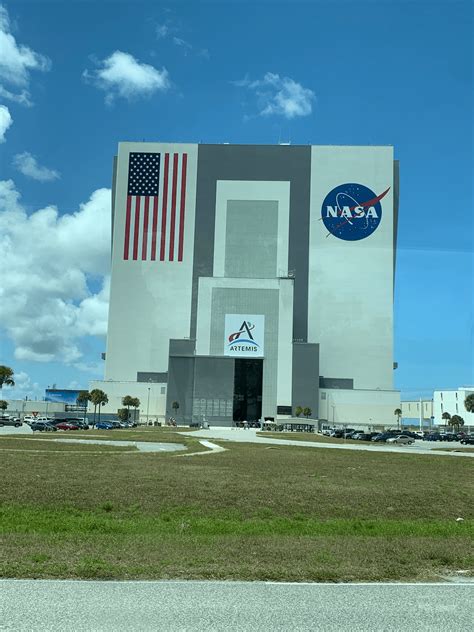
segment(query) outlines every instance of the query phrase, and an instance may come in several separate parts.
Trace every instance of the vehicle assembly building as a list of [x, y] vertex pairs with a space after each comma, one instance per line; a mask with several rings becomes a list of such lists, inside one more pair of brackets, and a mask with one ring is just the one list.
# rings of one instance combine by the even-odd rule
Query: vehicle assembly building
[[142, 409], [159, 420], [174, 415], [180, 424], [203, 420], [229, 426], [233, 421], [291, 417], [298, 406], [311, 409], [311, 417], [333, 423], [391, 424], [401, 398], [393, 386], [393, 307], [398, 201], [398, 166], [391, 146], [357, 146], [221, 145], [121, 142], [114, 165], [112, 265], [110, 307], [104, 381], [92, 383], [112, 395], [142, 393]]

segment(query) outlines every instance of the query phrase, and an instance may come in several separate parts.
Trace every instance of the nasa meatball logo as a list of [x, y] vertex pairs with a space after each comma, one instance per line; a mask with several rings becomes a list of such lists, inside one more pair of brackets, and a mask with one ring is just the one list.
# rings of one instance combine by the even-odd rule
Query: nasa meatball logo
[[346, 183], [334, 188], [325, 198], [322, 207], [322, 221], [329, 232], [327, 236], [331, 235], [346, 241], [355, 241], [363, 239], [375, 232], [381, 222], [382, 214], [382, 206], [380, 202], [390, 189], [390, 187], [379, 195], [364, 185], [355, 183]]

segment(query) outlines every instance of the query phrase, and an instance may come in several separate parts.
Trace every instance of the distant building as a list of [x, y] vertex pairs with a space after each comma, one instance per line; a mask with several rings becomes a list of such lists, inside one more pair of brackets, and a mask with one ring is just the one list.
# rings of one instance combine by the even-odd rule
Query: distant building
[[456, 390], [451, 390], [435, 391], [434, 394], [433, 406], [435, 422], [438, 425], [446, 425], [446, 421], [442, 419], [443, 413], [448, 412], [451, 416], [456, 415], [461, 416], [464, 420], [466, 426], [474, 427], [474, 413], [467, 412], [464, 405], [464, 402], [467, 396], [474, 393], [474, 386], [469, 387], [460, 387]]
[[434, 425], [433, 408], [433, 399], [424, 399], [420, 400], [403, 401], [401, 404], [402, 416], [402, 422], [404, 426], [416, 426], [428, 429]]
[[398, 204], [398, 164], [393, 158], [393, 147], [218, 145], [121, 142], [114, 168], [112, 204], [113, 226], [111, 291], [104, 381], [95, 381], [92, 386], [111, 394], [113, 401], [105, 410], [117, 409], [124, 394], [141, 397], [140, 418], [147, 414], [160, 419], [176, 415], [180, 424], [202, 419], [227, 426], [238, 420], [292, 417], [297, 406], [311, 408], [311, 417], [335, 424], [391, 424], [401, 399], [393, 384], [393, 303]]

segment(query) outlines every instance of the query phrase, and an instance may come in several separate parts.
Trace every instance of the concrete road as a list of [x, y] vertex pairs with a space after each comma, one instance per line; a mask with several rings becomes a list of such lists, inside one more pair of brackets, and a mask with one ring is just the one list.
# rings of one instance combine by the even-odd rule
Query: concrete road
[[288, 445], [321, 448], [381, 452], [412, 454], [431, 454], [439, 456], [461, 456], [474, 457], [474, 449], [470, 452], [450, 452], [441, 448], [468, 448], [472, 446], [465, 446], [457, 442], [448, 443], [430, 442], [418, 440], [412, 445], [398, 446], [382, 443], [372, 445], [351, 443], [344, 443], [342, 439], [339, 443], [326, 443], [317, 441], [318, 435], [314, 435], [316, 441], [291, 440], [291, 433], [281, 433], [284, 438], [278, 439], [257, 435], [258, 430], [237, 428], [212, 427], [205, 430], [200, 430], [187, 433], [193, 436], [224, 441], [245, 442], [278, 445]]
[[192, 632], [233, 631], [271, 632], [275, 630], [341, 632], [373, 631], [460, 632], [471, 630], [474, 617], [473, 601], [474, 585], [465, 584], [291, 584], [232, 582], [132, 582], [0, 580], [0, 631], [88, 631], [188, 631]]
[[22, 424], [22, 426], [18, 427], [8, 426], [4, 426], [0, 427], [0, 435], [32, 435], [34, 434], [30, 426], [26, 424]]

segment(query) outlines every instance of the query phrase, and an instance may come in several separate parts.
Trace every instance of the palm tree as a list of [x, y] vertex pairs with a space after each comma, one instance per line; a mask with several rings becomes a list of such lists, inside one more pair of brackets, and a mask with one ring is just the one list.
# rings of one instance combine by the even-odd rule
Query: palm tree
[[128, 395], [122, 398], [122, 405], [126, 407], [127, 409], [128, 416], [127, 421], [129, 418], [129, 410], [130, 406], [133, 406], [133, 397], [129, 395]]
[[309, 418], [312, 413], [312, 409], [308, 407], [306, 407], [303, 409], [303, 413], [306, 418]]
[[298, 417], [302, 414], [304, 410], [302, 406], [297, 406], [295, 410], [295, 414], [297, 418]]
[[464, 405], [467, 412], [474, 413], [474, 393], [470, 393], [466, 398], [464, 402]]
[[450, 425], [451, 416], [449, 412], [445, 411], [442, 415], [442, 419], [445, 421], [445, 425]]
[[450, 419], [448, 423], [449, 426], [455, 427], [459, 432], [459, 427], [464, 426], [464, 422], [463, 418], [458, 415], [453, 415]]
[[98, 419], [100, 423], [101, 406], [107, 404], [108, 402], [108, 396], [104, 393], [106, 392], [101, 391], [101, 396], [98, 407], [99, 411]]
[[174, 411], [174, 414], [177, 415], [177, 412], [180, 406], [178, 401], [173, 401], [172, 403], [172, 407]]
[[8, 366], [0, 365], [0, 396], [2, 391], [3, 385], [14, 386], [15, 384], [13, 377], [15, 372]]
[[100, 389], [93, 389], [90, 393], [90, 400], [94, 406], [94, 426], [96, 419], [96, 412], [98, 406], [99, 408], [99, 423], [100, 421], [100, 410], [102, 405], [108, 403], [108, 398], [104, 391]]
[[394, 414], [397, 418], [397, 426], [399, 430], [400, 428], [400, 419], [402, 415], [402, 410], [399, 408], [398, 408], [394, 410]]
[[85, 390], [81, 391], [80, 391], [77, 397], [76, 402], [78, 406], [82, 406], [83, 408], [83, 419], [85, 423], [86, 421], [87, 411], [87, 407], [88, 403], [90, 400], [90, 395], [89, 391]]
[[4, 411], [6, 410], [8, 406], [8, 402], [4, 400], [0, 400], [0, 410]]

